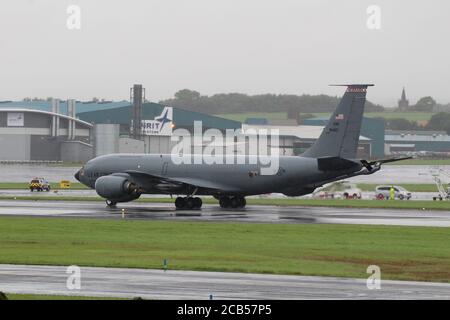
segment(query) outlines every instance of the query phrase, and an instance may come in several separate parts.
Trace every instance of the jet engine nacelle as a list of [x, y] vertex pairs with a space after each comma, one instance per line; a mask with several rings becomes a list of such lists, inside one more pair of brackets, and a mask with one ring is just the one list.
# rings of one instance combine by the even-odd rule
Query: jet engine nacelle
[[119, 176], [110, 175], [98, 178], [95, 183], [95, 189], [98, 195], [109, 200], [112, 200], [116, 202], [125, 202], [134, 200], [140, 197], [140, 193], [139, 193], [135, 184], [131, 182], [125, 177]]

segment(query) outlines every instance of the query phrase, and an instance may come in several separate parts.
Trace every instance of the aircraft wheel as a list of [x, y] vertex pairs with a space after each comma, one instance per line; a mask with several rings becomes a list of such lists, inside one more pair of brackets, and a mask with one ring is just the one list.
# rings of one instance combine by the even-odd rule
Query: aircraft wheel
[[246, 206], [246, 201], [245, 197], [241, 197], [240, 200], [240, 207], [243, 208]]
[[244, 208], [246, 205], [246, 201], [245, 197], [241, 196], [236, 196], [231, 199], [231, 206], [234, 208]]
[[198, 197], [194, 197], [196, 198], [193, 198], [194, 204], [194, 208], [199, 209], [202, 207], [202, 199]]
[[195, 206], [195, 202], [194, 198], [190, 197], [189, 196], [186, 200], [186, 204], [185, 205], [187, 209], [193, 209]]
[[236, 208], [240, 207], [240, 202], [241, 204], [239, 197], [232, 197], [230, 200], [230, 205], [232, 208]]
[[111, 208], [116, 207], [117, 202], [107, 199], [106, 202], [105, 200], [107, 206]]
[[185, 207], [186, 203], [186, 199], [182, 197], [177, 197], [175, 201], [175, 205], [177, 209], [181, 209]]
[[222, 208], [226, 208], [230, 207], [230, 198], [226, 197], [221, 197], [219, 201], [220, 207]]

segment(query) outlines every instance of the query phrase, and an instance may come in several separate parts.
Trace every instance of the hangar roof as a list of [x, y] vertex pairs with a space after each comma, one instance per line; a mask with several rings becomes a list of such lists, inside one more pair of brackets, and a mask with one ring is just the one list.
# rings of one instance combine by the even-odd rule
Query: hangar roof
[[72, 120], [76, 122], [84, 125], [88, 127], [92, 127], [94, 125], [90, 124], [92, 123], [86, 122], [77, 118], [74, 118], [63, 114], [59, 114], [51, 112], [40, 110], [33, 109], [19, 108], [0, 108], [0, 112], [7, 112], [32, 113], [45, 114], [51, 116], [59, 116], [60, 118], [64, 118], [70, 120]]
[[[202, 121], [203, 128], [233, 129], [237, 129], [241, 128], [241, 123], [237, 121], [222, 118], [202, 113], [190, 111], [174, 107], [173, 108], [173, 121], [177, 127], [192, 127], [194, 121]], [[76, 115], [84, 121], [94, 123], [105, 123], [129, 125], [131, 121], [132, 105], [122, 107], [104, 110], [100, 110], [80, 113]], [[146, 119], [150, 120], [160, 115], [165, 106], [161, 104], [153, 103], [144, 103], [142, 110], [142, 119]]]
[[[113, 108], [121, 107], [130, 105], [130, 101], [102, 101], [96, 102], [90, 101], [86, 102], [80, 101], [76, 101], [76, 114], [90, 111], [105, 110]], [[46, 111], [51, 111], [52, 109], [50, 101], [0, 101], [0, 110], [7, 108], [22, 108], [39, 110]], [[60, 113], [67, 114], [67, 101], [60, 101]]]
[[387, 133], [385, 137], [385, 141], [388, 142], [431, 142], [429, 143], [436, 142], [450, 142], [450, 136], [446, 134], [432, 134], [428, 135], [420, 134], [391, 134]]

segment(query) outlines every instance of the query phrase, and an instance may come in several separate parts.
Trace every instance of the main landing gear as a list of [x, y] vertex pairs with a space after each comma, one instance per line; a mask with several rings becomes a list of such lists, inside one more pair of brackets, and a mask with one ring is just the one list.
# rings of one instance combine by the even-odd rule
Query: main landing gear
[[177, 197], [175, 201], [175, 205], [177, 209], [200, 209], [202, 206], [202, 199], [198, 197]]
[[223, 196], [219, 198], [219, 203], [221, 208], [244, 208], [246, 205], [246, 201], [245, 197], [239, 196], [234, 196], [230, 197], [226, 196]]

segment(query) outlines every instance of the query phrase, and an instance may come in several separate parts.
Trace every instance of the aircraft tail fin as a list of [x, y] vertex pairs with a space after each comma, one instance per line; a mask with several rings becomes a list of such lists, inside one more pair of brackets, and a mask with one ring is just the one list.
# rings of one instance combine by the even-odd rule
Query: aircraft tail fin
[[366, 92], [368, 87], [374, 85], [370, 84], [352, 84], [348, 85], [338, 85], [348, 87], [338, 106], [330, 118], [319, 138], [302, 156], [314, 158], [329, 157], [337, 157], [349, 159], [355, 159], [358, 145], [364, 107], [366, 99]]

